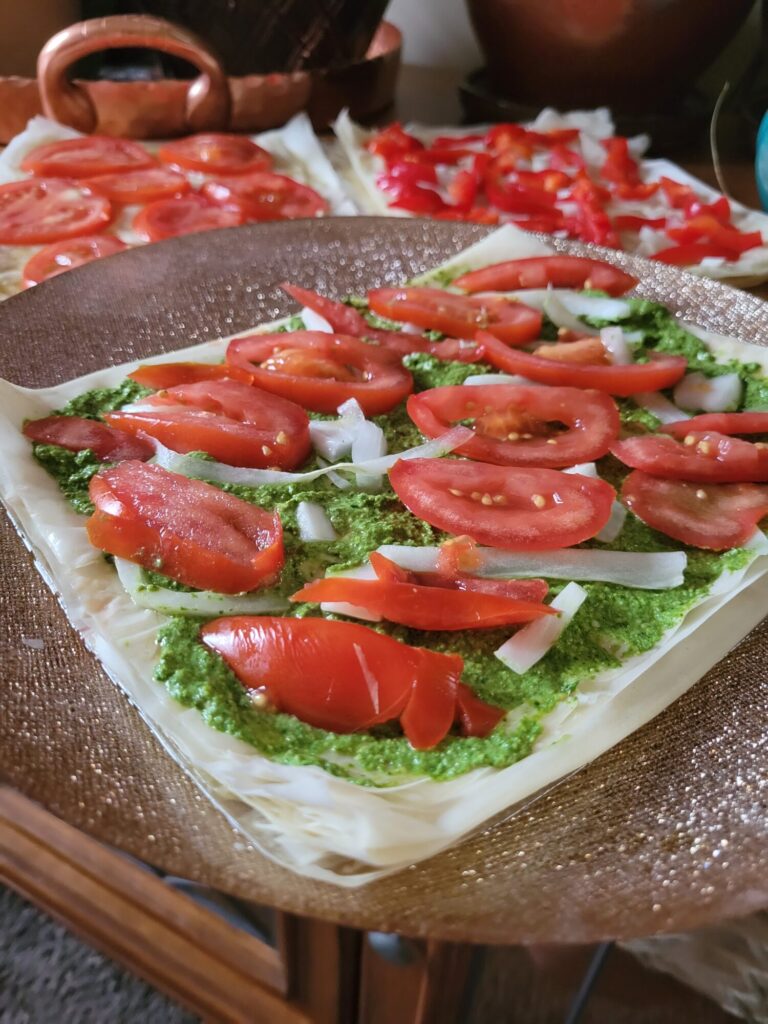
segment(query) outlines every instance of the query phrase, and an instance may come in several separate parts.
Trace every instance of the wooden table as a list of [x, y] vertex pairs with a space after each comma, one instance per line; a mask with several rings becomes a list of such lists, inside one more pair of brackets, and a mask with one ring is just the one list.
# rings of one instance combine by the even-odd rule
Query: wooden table
[[[265, 943], [230, 926], [169, 887], [152, 873], [59, 820], [7, 787], [0, 787], [0, 879], [37, 903], [85, 939], [211, 1021], [340, 1024], [383, 1024], [394, 1019], [422, 1024], [466, 1020], [467, 1007], [462, 1001], [475, 962], [470, 945], [431, 941], [411, 942], [390, 951], [395, 960], [380, 956], [358, 931], [285, 913], [276, 914], [273, 944]], [[450, 123], [459, 117], [454, 76], [415, 68], [404, 69], [398, 116], [434, 123]], [[724, 161], [724, 178], [733, 197], [751, 206], [757, 203], [752, 167], [744, 161]], [[684, 163], [687, 169], [710, 184], [716, 184], [710, 161], [698, 153]]]

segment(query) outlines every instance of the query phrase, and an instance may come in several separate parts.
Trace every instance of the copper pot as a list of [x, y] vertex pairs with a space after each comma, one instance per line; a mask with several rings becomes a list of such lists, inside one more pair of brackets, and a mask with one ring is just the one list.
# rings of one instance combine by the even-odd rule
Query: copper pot
[[[307, 110], [316, 127], [325, 127], [346, 104], [358, 121], [370, 118], [392, 102], [400, 61], [402, 38], [397, 27], [382, 21], [363, 61], [345, 67], [307, 71], [228, 77], [212, 49], [194, 34], [162, 19], [143, 15], [123, 15], [79, 22], [51, 37], [39, 54], [37, 80], [17, 77], [0, 78], [0, 142], [6, 142], [23, 129], [30, 116], [42, 113], [77, 130], [144, 139], [169, 137], [204, 130], [260, 131], [282, 125], [298, 111]], [[199, 76], [191, 81], [164, 79], [157, 81], [70, 81], [66, 72], [77, 59], [99, 51], [123, 47], [151, 48], [183, 58], [199, 70]]]
[[486, 59], [491, 83], [500, 95], [536, 106], [551, 104], [569, 109], [609, 104], [614, 110], [628, 112], [655, 112], [674, 102], [723, 49], [753, 7], [753, 0], [584, 0], [466, 0], [470, 15]]

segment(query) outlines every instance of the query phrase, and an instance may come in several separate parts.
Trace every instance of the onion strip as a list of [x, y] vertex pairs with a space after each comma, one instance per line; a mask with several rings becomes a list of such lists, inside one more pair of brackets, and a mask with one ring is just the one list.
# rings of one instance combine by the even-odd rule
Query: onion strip
[[558, 640], [588, 596], [586, 590], [574, 582], [570, 582], [551, 602], [550, 607], [560, 612], [557, 616], [546, 616], [528, 624], [520, 629], [493, 653], [507, 667], [516, 673], [522, 675], [545, 656]]

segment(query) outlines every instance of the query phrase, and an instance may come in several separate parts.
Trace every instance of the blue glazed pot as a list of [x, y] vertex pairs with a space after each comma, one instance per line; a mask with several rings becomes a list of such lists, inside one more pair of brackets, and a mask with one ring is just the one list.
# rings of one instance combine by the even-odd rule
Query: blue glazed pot
[[761, 204], [764, 210], [768, 210], [768, 111], [763, 117], [758, 130], [756, 149], [755, 167], [756, 181]]

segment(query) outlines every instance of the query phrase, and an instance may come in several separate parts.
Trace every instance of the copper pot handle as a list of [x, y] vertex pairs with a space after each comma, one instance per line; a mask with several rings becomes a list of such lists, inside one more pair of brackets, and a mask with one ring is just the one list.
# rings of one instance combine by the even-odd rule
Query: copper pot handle
[[98, 115], [90, 96], [83, 88], [67, 78], [67, 70], [75, 60], [95, 52], [122, 47], [152, 48], [185, 59], [202, 72], [190, 85], [186, 95], [185, 116], [190, 130], [199, 131], [219, 127], [229, 123], [231, 100], [228, 79], [217, 57], [204, 42], [192, 33], [163, 19], [145, 15], [118, 15], [78, 22], [52, 36], [43, 47], [38, 57], [37, 70], [43, 111], [48, 117], [86, 133], [92, 132], [97, 125]]

